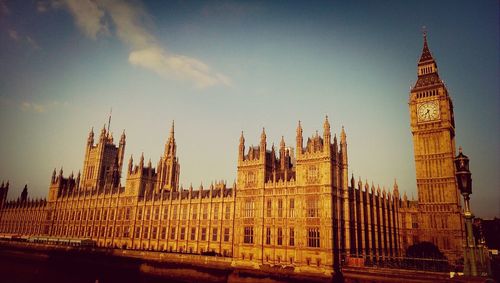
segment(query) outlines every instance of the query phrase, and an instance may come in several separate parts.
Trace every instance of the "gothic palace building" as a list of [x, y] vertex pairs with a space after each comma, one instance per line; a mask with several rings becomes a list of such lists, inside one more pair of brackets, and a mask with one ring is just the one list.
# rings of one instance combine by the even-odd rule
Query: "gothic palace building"
[[304, 144], [303, 127], [298, 124], [294, 151], [281, 140], [279, 148], [269, 147], [263, 129], [258, 147], [246, 147], [243, 133], [240, 138], [236, 183], [230, 188], [223, 182], [196, 189], [179, 188], [180, 167], [176, 154], [176, 144], [173, 124], [163, 155], [155, 168], [141, 156], [138, 165], [130, 158], [126, 167], [126, 186], [120, 184], [126, 141], [125, 132], [121, 136], [117, 146], [108, 129], [102, 128], [96, 144], [93, 131], [88, 135], [82, 174], [65, 176], [62, 171], [52, 173], [47, 200], [28, 199], [26, 186], [18, 200], [6, 201], [9, 184], [2, 184], [0, 191], [0, 233], [75, 239], [92, 239], [100, 246], [197, 254], [212, 251], [232, 258], [235, 265], [257, 267], [262, 264], [293, 266], [296, 271], [329, 272], [341, 262], [354, 258], [377, 261], [393, 257], [403, 256], [407, 247], [419, 241], [431, 241], [452, 261], [462, 256], [463, 234], [462, 212], [453, 163], [455, 153], [453, 105], [444, 83], [440, 80], [435, 62], [430, 52], [424, 35], [424, 46], [418, 65], [418, 79], [410, 93], [409, 104], [416, 168], [418, 200], [408, 200], [406, 194], [400, 195], [397, 184], [390, 191], [348, 176], [347, 135], [342, 127], [339, 139], [332, 137], [328, 117], [324, 122], [322, 135], [314, 134]]

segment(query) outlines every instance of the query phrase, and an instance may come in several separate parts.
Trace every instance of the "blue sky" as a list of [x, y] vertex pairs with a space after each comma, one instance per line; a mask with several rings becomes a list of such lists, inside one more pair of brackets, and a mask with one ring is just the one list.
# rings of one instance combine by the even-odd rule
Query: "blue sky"
[[17, 197], [26, 182], [30, 186], [30, 196], [45, 197], [52, 170], [64, 166], [65, 175], [82, 169], [85, 140], [91, 127], [100, 129], [107, 120], [109, 109], [113, 108], [112, 129], [116, 138], [124, 128], [127, 134], [126, 156], [138, 157], [142, 153], [156, 165], [167, 138], [171, 122], [175, 120], [182, 183], [185, 187], [222, 179], [232, 183], [236, 175], [237, 148], [240, 132], [244, 131], [247, 145], [258, 143], [261, 129], [265, 127], [269, 144], [278, 144], [283, 134], [288, 145], [294, 146], [296, 122], [301, 119], [306, 136], [321, 130], [325, 115], [329, 116], [333, 133], [339, 134], [342, 125], [346, 128], [349, 151], [349, 170], [357, 176], [389, 188], [397, 178], [400, 189], [417, 197], [412, 142], [409, 126], [408, 101], [409, 88], [416, 79], [416, 65], [422, 49], [422, 25], [427, 27], [429, 45], [455, 105], [456, 141], [470, 158], [474, 184], [472, 207], [476, 215], [486, 217], [500, 216], [500, 176], [499, 13], [498, 1], [356, 1], [300, 2], [280, 1], [244, 2], [222, 1], [83, 1], [65, 0], [43, 1], [2, 1], [0, 7], [0, 129], [3, 134], [0, 149], [0, 179], [11, 180], [10, 198]]

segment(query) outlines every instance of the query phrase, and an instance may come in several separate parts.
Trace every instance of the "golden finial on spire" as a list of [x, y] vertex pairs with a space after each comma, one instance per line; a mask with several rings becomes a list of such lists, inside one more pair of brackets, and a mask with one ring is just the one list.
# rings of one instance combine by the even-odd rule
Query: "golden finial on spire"
[[424, 38], [426, 38], [427, 34], [427, 29], [425, 25], [423, 25], [422, 28], [422, 33]]
[[110, 130], [110, 126], [112, 113], [112, 108], [110, 108], [109, 118], [108, 121], [108, 126], [107, 131], [109, 134]]
[[303, 135], [302, 134], [302, 127], [300, 119], [298, 122], [297, 129], [296, 128], [297, 134]]

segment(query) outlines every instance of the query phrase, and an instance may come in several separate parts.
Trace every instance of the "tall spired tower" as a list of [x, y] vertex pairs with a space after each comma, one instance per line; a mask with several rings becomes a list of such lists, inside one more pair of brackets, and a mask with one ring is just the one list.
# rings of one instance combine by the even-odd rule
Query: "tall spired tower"
[[428, 241], [434, 243], [451, 260], [459, 258], [463, 255], [463, 221], [461, 213], [460, 197], [455, 178], [454, 158], [455, 154], [455, 127], [452, 102], [445, 85], [438, 75], [438, 68], [428, 46], [426, 33], [424, 31], [424, 41], [422, 53], [418, 65], [417, 72], [418, 78], [410, 93], [409, 104], [411, 127], [413, 138], [419, 206], [418, 231], [418, 241]]
[[177, 191], [179, 182], [180, 168], [179, 161], [176, 155], [176, 145], [174, 133], [174, 122], [172, 122], [169, 139], [165, 145], [164, 155], [160, 157], [160, 160], [157, 167], [158, 173], [158, 180], [156, 188], [156, 192], [159, 192], [164, 189], [170, 190]]

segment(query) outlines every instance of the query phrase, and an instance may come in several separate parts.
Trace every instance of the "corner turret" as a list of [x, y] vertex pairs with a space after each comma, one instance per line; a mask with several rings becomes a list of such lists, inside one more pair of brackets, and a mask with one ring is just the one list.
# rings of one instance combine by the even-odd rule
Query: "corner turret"
[[239, 143], [239, 161], [240, 161], [244, 160], [245, 144], [245, 140], [244, 135], [242, 130]]
[[296, 133], [296, 151], [297, 157], [303, 154], [303, 130], [301, 125], [301, 121], [299, 119]]
[[326, 115], [323, 127], [323, 144], [324, 148], [323, 150], [328, 153], [330, 152], [331, 144], [331, 133], [330, 124], [328, 119], [328, 115]]
[[28, 195], [28, 191], [27, 184], [26, 184], [23, 189], [22, 194], [21, 192], [21, 196], [20, 198], [21, 202], [26, 202], [27, 200]]
[[179, 160], [176, 155], [175, 128], [174, 120], [172, 123], [170, 131], [170, 135], [165, 145], [165, 148], [163, 156], [160, 159], [157, 170], [158, 170], [158, 179], [155, 190], [159, 192], [165, 189], [166, 190], [177, 191], [179, 186], [180, 166]]
[[265, 128], [263, 128], [262, 131], [260, 139], [260, 145], [259, 149], [260, 155], [260, 159], [264, 161], [265, 163], [266, 151], [267, 142], [266, 139], [267, 137], [265, 132]]
[[87, 142], [87, 147], [92, 147], [94, 143], [94, 134], [93, 127], [92, 127], [89, 133], [88, 139]]

